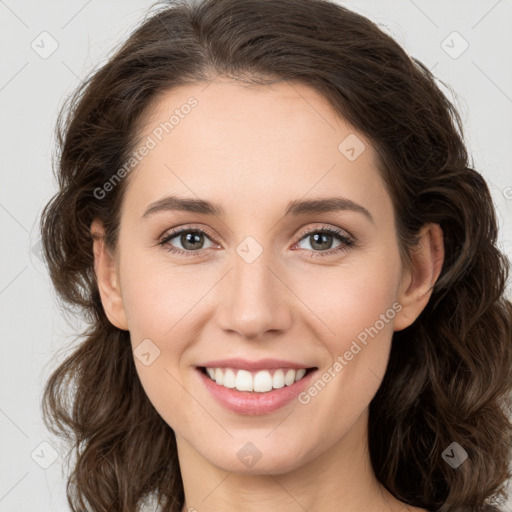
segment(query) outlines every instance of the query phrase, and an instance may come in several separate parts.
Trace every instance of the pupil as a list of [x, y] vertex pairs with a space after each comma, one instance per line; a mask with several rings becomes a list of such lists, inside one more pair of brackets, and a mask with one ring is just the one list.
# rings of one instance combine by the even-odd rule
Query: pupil
[[[198, 233], [188, 233], [184, 235], [182, 235], [182, 239], [181, 244], [182, 242], [183, 247], [193, 250], [199, 248], [194, 246], [194, 242], [197, 246], [197, 244], [201, 245], [201, 239], [202, 235]], [[192, 245], [192, 247], [188, 246], [188, 248], [187, 245]], [[195, 243], [194, 241], [195, 238]]]
[[[312, 234], [313, 240], [312, 247], [315, 248], [315, 244], [317, 249], [329, 249], [329, 242], [331, 241], [332, 235], [324, 233], [317, 233], [313, 235]], [[318, 239], [322, 237], [327, 237], [327, 242], [321, 243], [323, 242], [318, 242]], [[325, 246], [327, 243], [327, 247]]]

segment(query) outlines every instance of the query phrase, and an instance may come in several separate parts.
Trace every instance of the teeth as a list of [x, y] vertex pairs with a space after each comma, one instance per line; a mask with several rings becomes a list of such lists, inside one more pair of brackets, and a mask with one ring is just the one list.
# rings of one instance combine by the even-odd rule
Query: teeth
[[285, 385], [284, 371], [280, 369], [279, 369], [277, 370], [276, 370], [273, 376], [272, 382], [272, 386], [274, 389], [278, 389], [284, 387]]
[[236, 375], [234, 371], [230, 369], [227, 369], [224, 373], [222, 385], [228, 388], [235, 388], [236, 384]]
[[289, 386], [295, 382], [296, 371], [292, 369], [288, 369], [285, 375], [284, 380], [284, 381], [287, 386]]
[[295, 381], [297, 381], [304, 377], [306, 370], [304, 369], [300, 369], [296, 371]]
[[260, 371], [256, 373], [253, 379], [254, 386], [253, 390], [257, 392], [267, 392], [271, 390], [273, 386], [273, 378], [268, 371]]
[[240, 391], [246, 391], [262, 393], [281, 388], [285, 386], [289, 386], [303, 378], [306, 373], [306, 369], [302, 368], [297, 370], [293, 369], [259, 370], [261, 371], [253, 372], [241, 369], [238, 370], [229, 368], [206, 368], [207, 374], [218, 384], [231, 389], [235, 388]]
[[295, 375], [295, 382], [296, 382], [306, 375], [306, 370], [303, 368], [302, 367], [299, 371], [298, 369]]
[[[241, 391], [253, 391], [253, 380], [252, 376], [249, 371], [243, 370], [238, 370], [236, 375], [235, 388]], [[216, 368], [216, 372], [222, 370]]]

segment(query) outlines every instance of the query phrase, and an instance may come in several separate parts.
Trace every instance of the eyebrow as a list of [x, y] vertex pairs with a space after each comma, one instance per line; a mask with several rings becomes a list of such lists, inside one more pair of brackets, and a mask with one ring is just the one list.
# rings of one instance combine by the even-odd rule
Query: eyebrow
[[[287, 206], [284, 216], [298, 216], [306, 214], [313, 214], [342, 211], [352, 211], [363, 214], [369, 220], [375, 224], [373, 217], [367, 209], [351, 200], [341, 197], [331, 197], [327, 198], [291, 201]], [[150, 204], [143, 214], [141, 218], [146, 218], [158, 212], [167, 211], [185, 211], [209, 215], [222, 216], [225, 210], [218, 204], [199, 199], [189, 198], [183, 198], [171, 195]]]

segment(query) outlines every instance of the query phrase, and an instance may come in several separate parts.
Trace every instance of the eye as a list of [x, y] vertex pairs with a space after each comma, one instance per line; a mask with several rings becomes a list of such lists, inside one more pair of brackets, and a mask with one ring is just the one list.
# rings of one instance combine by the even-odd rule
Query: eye
[[[201, 255], [203, 250], [214, 245], [205, 231], [195, 228], [189, 228], [185, 227], [169, 232], [159, 241], [159, 245], [164, 246], [170, 252], [177, 254], [182, 254], [188, 256]], [[205, 248], [201, 246], [204, 244], [205, 239], [210, 241], [212, 245]], [[175, 247], [176, 244], [180, 244], [182, 247]], [[173, 243], [172, 241], [176, 239]]]
[[[347, 250], [351, 247], [355, 245], [355, 240], [347, 233], [339, 229], [331, 227], [310, 228], [302, 237], [297, 244], [309, 240], [311, 249], [307, 249], [313, 257], [321, 257], [336, 254]], [[333, 241], [337, 239], [340, 242], [338, 246], [331, 250]]]

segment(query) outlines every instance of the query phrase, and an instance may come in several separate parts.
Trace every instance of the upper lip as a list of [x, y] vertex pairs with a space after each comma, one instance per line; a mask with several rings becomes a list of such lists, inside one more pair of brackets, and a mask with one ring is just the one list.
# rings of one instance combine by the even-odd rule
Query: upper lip
[[252, 361], [240, 358], [233, 358], [229, 359], [222, 359], [204, 362], [197, 366], [211, 368], [219, 368], [223, 367], [236, 369], [255, 370], [260, 370], [284, 368], [291, 368], [295, 369], [308, 368], [312, 368], [313, 366], [301, 363], [296, 363], [296, 362], [277, 359], [266, 358]]

